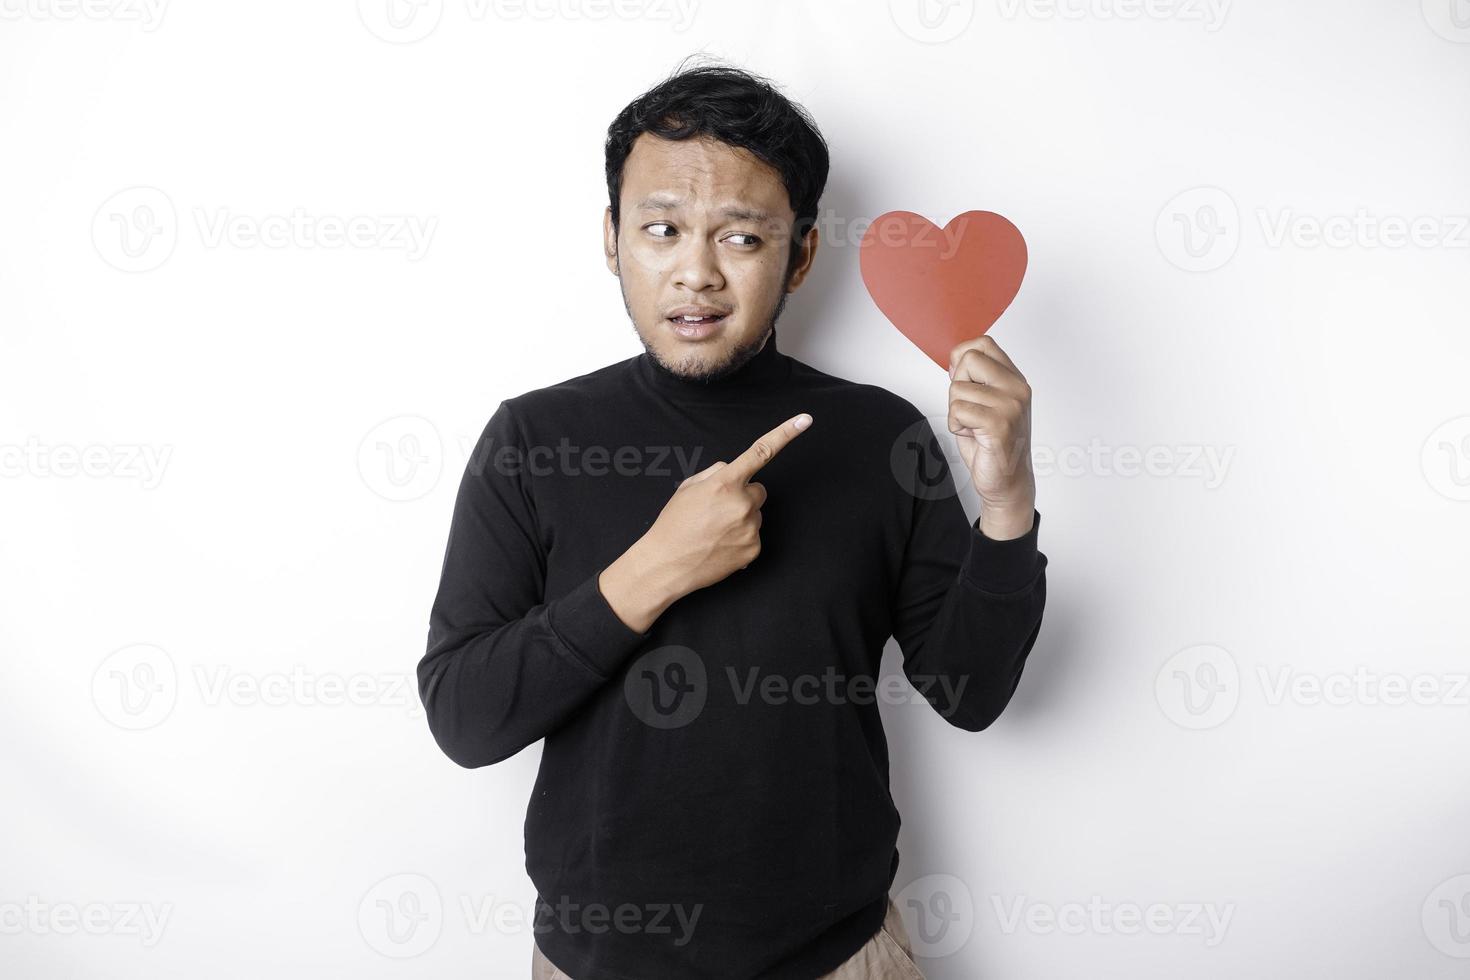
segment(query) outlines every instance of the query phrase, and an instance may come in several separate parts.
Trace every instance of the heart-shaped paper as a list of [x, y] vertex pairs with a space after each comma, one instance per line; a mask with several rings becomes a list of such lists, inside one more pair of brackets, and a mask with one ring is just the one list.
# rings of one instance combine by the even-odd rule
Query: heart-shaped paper
[[988, 211], [967, 211], [953, 218], [942, 230], [921, 215], [905, 211], [890, 211], [878, 217], [867, 229], [860, 244], [860, 271], [866, 287], [879, 309], [912, 343], [947, 371], [950, 351], [961, 342], [985, 334], [1013, 300], [1019, 290], [1027, 265], [1027, 246], [1018, 228], [1003, 216]]

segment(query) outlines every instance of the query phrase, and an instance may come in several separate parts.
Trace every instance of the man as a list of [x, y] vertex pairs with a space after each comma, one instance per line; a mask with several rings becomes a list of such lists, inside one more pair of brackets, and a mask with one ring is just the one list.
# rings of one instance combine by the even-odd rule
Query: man
[[419, 682], [432, 734], [449, 757], [466, 768], [495, 764], [544, 737], [543, 758], [525, 821], [527, 870], [538, 891], [533, 975], [578, 980], [921, 977], [888, 890], [896, 875], [899, 817], [892, 800], [875, 680], [886, 639], [897, 638], [907, 679], [951, 724], [976, 732], [990, 726], [1011, 698], [1040, 627], [1046, 592], [1029, 448], [1029, 386], [1006, 354], [984, 336], [953, 350], [947, 422], [983, 503], [977, 524], [968, 523], [932, 430], [915, 406], [881, 388], [831, 377], [778, 351], [773, 328], [786, 299], [808, 276], [819, 241], [814, 219], [829, 165], [826, 145], [807, 115], [762, 79], [729, 67], [682, 70], [628, 105], [608, 130], [605, 251], [644, 353], [602, 369], [503, 401], [486, 426], [459, 489]]

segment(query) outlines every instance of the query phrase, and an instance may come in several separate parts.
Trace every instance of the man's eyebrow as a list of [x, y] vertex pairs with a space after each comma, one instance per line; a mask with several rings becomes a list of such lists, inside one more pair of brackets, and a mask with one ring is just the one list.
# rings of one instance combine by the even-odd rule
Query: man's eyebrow
[[[732, 206], [721, 209], [720, 213], [735, 220], [763, 223], [771, 220], [771, 216], [766, 212], [757, 208], [740, 206]], [[666, 211], [675, 210], [683, 204], [680, 200], [663, 196], [651, 196], [637, 203], [636, 208], [642, 210], [653, 210]]]
[[766, 212], [756, 208], [740, 207], [730, 207], [722, 209], [722, 213], [733, 219], [758, 223], [763, 223], [771, 220], [771, 216]]

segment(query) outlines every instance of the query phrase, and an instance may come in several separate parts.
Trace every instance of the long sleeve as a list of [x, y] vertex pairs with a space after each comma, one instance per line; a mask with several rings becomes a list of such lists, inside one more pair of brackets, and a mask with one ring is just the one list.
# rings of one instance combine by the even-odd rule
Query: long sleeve
[[537, 523], [530, 481], [517, 461], [526, 461], [526, 448], [509, 403], [503, 401], [484, 429], [459, 485], [437, 593], [431, 609], [426, 653], [417, 666], [419, 691], [434, 739], [450, 759], [469, 769], [505, 760], [561, 725], [617, 668], [645, 637], [622, 622], [599, 590], [596, 572], [559, 597], [545, 598], [546, 554]]
[[902, 651], [904, 672], [914, 686], [949, 723], [969, 731], [983, 731], [1001, 715], [1017, 688], [1027, 658], [1039, 634], [1045, 600], [1045, 555], [1038, 550], [1040, 512], [1033, 511], [1033, 526], [1027, 534], [1005, 542], [990, 539], [966, 519], [943, 454], [934, 440], [923, 440], [915, 459], [921, 473], [940, 476], [911, 484], [931, 491], [914, 495], [912, 520], [893, 610], [894, 635]]

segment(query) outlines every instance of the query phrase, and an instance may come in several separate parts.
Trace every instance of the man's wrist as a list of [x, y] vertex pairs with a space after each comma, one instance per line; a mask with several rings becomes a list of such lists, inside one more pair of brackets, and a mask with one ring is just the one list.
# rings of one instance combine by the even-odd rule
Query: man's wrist
[[654, 622], [679, 597], [664, 567], [648, 555], [641, 539], [602, 571], [599, 577], [599, 587], [612, 609], [629, 628], [641, 633], [647, 632]]
[[[982, 591], [993, 594], [1011, 594], [1026, 588], [1034, 583], [1038, 574], [1047, 561], [1038, 549], [1041, 515], [1033, 507], [1032, 526], [1020, 536], [1002, 540], [990, 538], [984, 531], [971, 536], [969, 549], [962, 564], [961, 577]], [[978, 520], [973, 527], [980, 532]]]
[[981, 515], [974, 526], [986, 537], [995, 541], [1004, 541], [1019, 538], [1029, 533], [1033, 526], [1035, 510], [1034, 503], [1029, 502], [1016, 506], [982, 505]]

